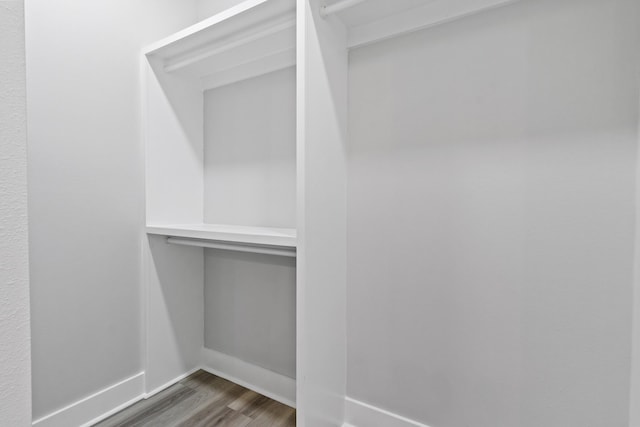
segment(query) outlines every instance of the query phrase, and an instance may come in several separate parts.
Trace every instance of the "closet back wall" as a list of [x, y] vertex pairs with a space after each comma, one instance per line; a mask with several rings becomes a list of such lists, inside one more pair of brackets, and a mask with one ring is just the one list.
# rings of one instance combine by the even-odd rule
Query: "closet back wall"
[[639, 2], [632, 0], [524, 0], [516, 4], [350, 53], [350, 128], [348, 254], [348, 396], [437, 427], [628, 426], [635, 179], [638, 109]]
[[31, 253], [34, 420], [73, 403], [141, 371], [141, 243], [144, 220], [143, 165], [140, 118], [140, 52], [143, 45], [196, 22], [195, 2], [179, 0], [101, 0], [86, 2], [71, 0], [30, 0], [26, 2], [29, 159], [29, 211]]
[[295, 139], [296, 119], [295, 66], [204, 92], [204, 219], [205, 223], [269, 227], [296, 228], [296, 143]]
[[[204, 92], [204, 159], [205, 165], [204, 188], [204, 218], [206, 223], [292, 228], [296, 227], [296, 121], [295, 66]], [[296, 329], [296, 258], [205, 249], [205, 347], [240, 359], [295, 379]]]

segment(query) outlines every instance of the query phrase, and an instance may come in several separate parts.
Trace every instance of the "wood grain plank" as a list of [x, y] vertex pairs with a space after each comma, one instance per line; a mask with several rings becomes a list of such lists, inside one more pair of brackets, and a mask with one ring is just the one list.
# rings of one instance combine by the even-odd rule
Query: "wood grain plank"
[[247, 390], [241, 394], [237, 399], [229, 403], [228, 407], [233, 410], [237, 411], [241, 411], [243, 409], [252, 402], [256, 400], [260, 395], [252, 390]]
[[182, 419], [175, 425], [182, 427], [196, 427], [214, 425], [209, 422], [227, 409], [230, 402], [237, 400], [242, 394], [248, 392], [245, 388], [229, 382], [224, 383], [218, 383], [215, 388], [204, 403], [198, 407], [184, 413]]
[[228, 427], [295, 426], [295, 410], [285, 405], [224, 379], [203, 371], [198, 371], [176, 384], [148, 399], [139, 402], [99, 423], [94, 427], [199, 427], [224, 426]]
[[266, 403], [256, 415], [252, 422], [247, 425], [247, 427], [282, 427], [295, 426], [295, 417], [293, 420], [293, 424], [290, 424], [292, 419], [291, 415], [296, 411], [294, 409], [278, 402], [271, 400]]
[[207, 382], [209, 375], [205, 370], [199, 370], [185, 378], [180, 381], [179, 383], [186, 386], [193, 388], [198, 388], [199, 385]]
[[177, 384], [151, 398], [141, 402], [142, 406], [134, 405], [126, 410], [111, 417], [101, 423], [96, 424], [100, 427], [142, 427], [151, 423], [164, 412], [170, 409], [197, 392], [193, 389]]
[[244, 427], [254, 420], [236, 411], [233, 410], [224, 405], [223, 407], [209, 408], [205, 411], [202, 411], [197, 417], [193, 417], [185, 423], [177, 425], [177, 427], [204, 427], [217, 426], [240, 427]]
[[257, 394], [256, 398], [248, 402], [243, 408], [239, 409], [244, 415], [254, 418], [261, 413], [270, 402], [274, 402], [273, 400], [265, 396]]

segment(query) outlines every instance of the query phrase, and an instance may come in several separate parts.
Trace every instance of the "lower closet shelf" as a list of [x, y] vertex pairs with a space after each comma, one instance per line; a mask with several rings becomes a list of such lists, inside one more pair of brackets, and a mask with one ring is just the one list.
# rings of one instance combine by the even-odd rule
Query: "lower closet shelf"
[[258, 253], [273, 255], [296, 257], [296, 230], [294, 229], [211, 224], [174, 224], [166, 225], [150, 225], [145, 228], [148, 234], [167, 236], [168, 243], [236, 251]]

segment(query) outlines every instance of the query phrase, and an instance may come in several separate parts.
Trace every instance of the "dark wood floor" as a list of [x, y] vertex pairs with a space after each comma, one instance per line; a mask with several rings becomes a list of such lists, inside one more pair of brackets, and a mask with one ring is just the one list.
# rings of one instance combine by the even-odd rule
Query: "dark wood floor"
[[189, 377], [148, 399], [139, 402], [95, 425], [95, 427], [162, 427], [198, 427], [221, 426], [238, 427], [295, 426], [295, 413], [294, 409], [221, 378], [203, 371], [198, 371]]

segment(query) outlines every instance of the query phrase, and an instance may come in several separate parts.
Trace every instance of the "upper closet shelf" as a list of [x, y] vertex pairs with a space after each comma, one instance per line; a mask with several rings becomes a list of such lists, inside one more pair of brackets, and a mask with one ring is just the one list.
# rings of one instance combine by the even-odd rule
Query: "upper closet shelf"
[[520, 0], [327, 0], [320, 12], [325, 17], [335, 15], [349, 28], [348, 39], [349, 49], [365, 45], [421, 29], [447, 22], [488, 9], [516, 2]]
[[182, 238], [213, 241], [246, 246], [264, 246], [296, 248], [296, 230], [287, 228], [255, 227], [231, 225], [207, 224], [164, 224], [162, 225], [150, 225], [146, 227], [146, 233], [151, 234]]
[[154, 61], [167, 73], [175, 73], [200, 79], [204, 90], [221, 86], [295, 65], [296, 51], [296, 29], [295, 0], [248, 0], [183, 30], [148, 47], [144, 52], [150, 60]]

